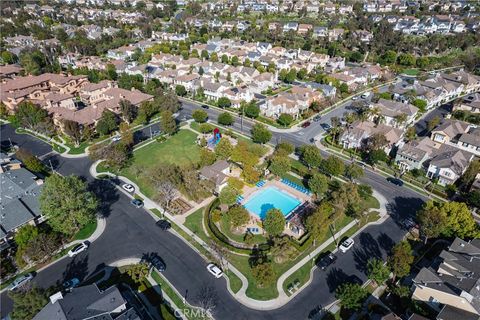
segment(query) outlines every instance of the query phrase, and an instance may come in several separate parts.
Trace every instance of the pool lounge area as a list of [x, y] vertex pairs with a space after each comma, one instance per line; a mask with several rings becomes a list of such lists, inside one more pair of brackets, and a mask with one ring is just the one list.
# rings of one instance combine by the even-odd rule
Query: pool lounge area
[[261, 219], [265, 218], [267, 211], [273, 208], [279, 209], [287, 219], [293, 211], [303, 202], [285, 191], [275, 186], [271, 185], [270, 186], [264, 187], [251, 194], [250, 196], [243, 205], [249, 211]]

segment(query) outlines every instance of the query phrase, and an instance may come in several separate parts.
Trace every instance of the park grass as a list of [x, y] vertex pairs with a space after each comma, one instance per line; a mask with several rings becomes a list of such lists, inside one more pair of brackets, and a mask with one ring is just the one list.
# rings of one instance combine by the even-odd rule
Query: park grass
[[97, 221], [96, 219], [91, 222], [87, 224], [75, 234], [73, 240], [81, 240], [86, 239], [92, 235], [95, 231], [97, 227]]
[[[153, 190], [147, 182], [147, 178], [141, 175], [135, 176], [134, 171], [139, 168], [143, 172], [153, 167], [159, 163], [166, 163], [180, 165], [184, 165], [197, 164], [200, 160], [200, 148], [196, 143], [196, 139], [197, 135], [193, 132], [188, 130], [181, 130], [163, 142], [153, 142], [135, 151], [133, 157], [132, 162], [130, 166], [121, 170], [119, 174], [128, 178], [137, 183], [142, 191], [147, 197], [151, 198], [154, 194]], [[97, 172], [104, 172], [109, 170], [100, 164], [97, 168]]]
[[208, 243], [210, 239], [205, 232], [203, 228], [203, 217], [204, 209], [206, 208], [201, 208], [186, 217], [184, 225], [200, 238], [204, 241]]
[[76, 145], [70, 143], [66, 143], [66, 147], [67, 146], [70, 148], [67, 154], [76, 155], [85, 153], [86, 148], [90, 146], [90, 143], [85, 141], [78, 146], [74, 146]]
[[410, 76], [416, 76], [420, 74], [420, 70], [415, 68], [406, 68], [408, 69], [404, 69], [403, 68], [402, 73]]

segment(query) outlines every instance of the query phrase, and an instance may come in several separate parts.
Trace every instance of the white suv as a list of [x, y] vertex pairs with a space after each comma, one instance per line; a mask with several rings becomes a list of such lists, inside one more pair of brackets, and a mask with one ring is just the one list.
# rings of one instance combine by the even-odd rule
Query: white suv
[[207, 270], [218, 279], [219, 278], [221, 278], [223, 274], [222, 270], [214, 264], [212, 263], [211, 263], [207, 265]]
[[354, 240], [350, 238], [345, 239], [340, 245], [339, 249], [344, 253], [349, 250], [349, 249], [353, 247], [354, 243]]
[[68, 252], [68, 256], [71, 257], [73, 257], [84, 251], [88, 249], [88, 243], [84, 241], [84, 242], [81, 243], [75, 246]]
[[34, 276], [33, 275], [32, 273], [28, 273], [26, 274], [21, 276], [16, 279], [12, 282], [8, 288], [8, 290], [12, 291], [24, 285], [28, 282], [32, 280]]

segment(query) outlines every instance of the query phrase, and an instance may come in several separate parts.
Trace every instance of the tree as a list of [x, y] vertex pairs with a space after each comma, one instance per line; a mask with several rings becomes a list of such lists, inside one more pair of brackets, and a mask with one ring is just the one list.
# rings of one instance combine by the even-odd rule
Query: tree
[[41, 123], [45, 121], [48, 116], [47, 111], [29, 101], [22, 101], [18, 106], [15, 114], [17, 119], [21, 125], [25, 127], [33, 130]]
[[415, 127], [412, 126], [412, 127], [407, 128], [405, 134], [405, 138], [407, 141], [411, 141], [415, 140], [417, 135], [416, 132]]
[[277, 155], [282, 155], [287, 156], [291, 154], [295, 151], [295, 147], [291, 143], [287, 142], [280, 142], [280, 143], [276, 145], [276, 147], [275, 151]]
[[429, 238], [435, 238], [446, 232], [446, 230], [448, 227], [447, 222], [447, 218], [444, 211], [443, 211], [432, 201], [428, 201], [416, 216], [419, 222], [421, 234], [424, 236], [425, 244], [426, 244]]
[[345, 170], [345, 167], [343, 161], [337, 157], [333, 155], [332, 155], [327, 158], [321, 161], [321, 169], [326, 173], [331, 176], [339, 176], [343, 174]]
[[131, 265], [127, 268], [126, 272], [134, 282], [139, 283], [141, 282], [148, 276], [149, 272], [149, 267], [147, 263], [143, 262], [140, 263]]
[[166, 208], [170, 208], [171, 201], [173, 201], [178, 195], [178, 193], [174, 185], [169, 181], [159, 181], [154, 184], [155, 191], [158, 193], [154, 197], [156, 201], [157, 201], [163, 206]]
[[233, 124], [235, 120], [234, 119], [232, 115], [228, 112], [223, 112], [225, 113], [221, 113], [218, 117], [218, 123], [222, 125], [229, 126]]
[[383, 150], [379, 149], [375, 150], [373, 150], [368, 153], [365, 160], [370, 164], [373, 165], [377, 164], [377, 163], [382, 161], [385, 162], [388, 160], [388, 156], [387, 155]]
[[272, 134], [266, 126], [262, 124], [258, 123], [251, 128], [252, 139], [254, 142], [262, 144], [266, 143], [271, 140]]
[[322, 157], [320, 153], [320, 151], [316, 146], [312, 145], [308, 145], [303, 148], [303, 150], [301, 156], [302, 161], [311, 169], [311, 168], [319, 167], [322, 161]]
[[225, 97], [220, 97], [217, 102], [218, 107], [222, 108], [226, 108], [231, 106], [231, 102], [229, 98]]
[[368, 295], [367, 290], [357, 283], [346, 283], [336, 288], [336, 297], [341, 300], [341, 304], [344, 308], [355, 311], [361, 308], [364, 300]]
[[238, 190], [227, 185], [227, 186], [222, 189], [219, 195], [219, 199], [221, 203], [230, 206], [236, 203], [237, 199], [237, 198], [240, 194]]
[[36, 287], [33, 287], [26, 290], [9, 291], [8, 295], [13, 301], [13, 310], [11, 314], [12, 320], [18, 320], [31, 319], [39, 312], [41, 311], [48, 302], [47, 296], [44, 291]]
[[275, 273], [270, 262], [264, 262], [253, 266], [251, 272], [257, 283], [257, 287], [261, 288], [266, 286], [270, 284], [274, 281], [275, 277]]
[[260, 113], [260, 109], [253, 101], [243, 106], [241, 106], [241, 108], [245, 113], [246, 116], [254, 119], [258, 117]]
[[249, 222], [250, 218], [250, 215], [246, 209], [242, 206], [238, 205], [233, 205], [227, 212], [227, 217], [232, 227], [236, 229], [245, 225]]
[[201, 123], [199, 126], [199, 131], [204, 134], [208, 133], [213, 132], [214, 128], [214, 126], [212, 124], [208, 123]]
[[102, 115], [96, 125], [96, 131], [101, 135], [105, 135], [109, 134], [116, 129], [117, 129], [117, 119], [115, 114], [109, 110], [105, 109], [102, 113]]
[[427, 130], [430, 131], [436, 127], [440, 122], [441, 121], [439, 117], [437, 116], [436, 116], [428, 121], [427, 122]]
[[171, 111], [167, 110], [163, 110], [161, 114], [161, 127], [163, 131], [167, 134], [171, 135], [177, 131], [177, 124], [175, 119]]
[[123, 99], [119, 102], [120, 108], [123, 120], [129, 124], [135, 119], [137, 113], [137, 109], [130, 101]]
[[125, 145], [128, 146], [130, 146], [134, 144], [134, 134], [132, 130], [130, 130], [129, 124], [125, 122], [121, 122], [123, 123], [120, 123], [119, 128], [121, 138], [121, 142]]
[[70, 236], [95, 219], [96, 212], [98, 207], [98, 202], [94, 194], [87, 190], [87, 184], [78, 177], [74, 176], [61, 176], [57, 174], [53, 174], [45, 179], [44, 186], [39, 200], [42, 213], [48, 218], [47, 222], [54, 230], [64, 234]]
[[274, 208], [267, 211], [266, 216], [263, 222], [263, 227], [267, 233], [271, 236], [277, 236], [283, 233], [283, 232], [285, 228], [285, 218], [283, 214], [280, 210]]
[[[21, 252], [22, 258], [26, 263], [34, 262], [35, 263], [43, 262], [44, 261], [53, 255], [58, 248], [60, 243], [57, 233], [53, 232], [49, 233], [42, 232], [32, 239], [29, 242], [26, 246], [21, 248], [17, 253]], [[18, 256], [17, 259], [18, 262]]]
[[205, 166], [213, 164], [216, 160], [216, 157], [215, 153], [211, 151], [206, 148], [202, 148], [200, 151], [200, 164], [202, 167]]
[[317, 239], [319, 236], [324, 235], [329, 223], [329, 217], [333, 209], [331, 205], [326, 202], [322, 202], [313, 213], [308, 216], [305, 220], [305, 225], [308, 231], [313, 238], [313, 239]]
[[229, 158], [232, 154], [233, 150], [233, 146], [228, 138], [222, 138], [218, 143], [215, 148], [215, 153], [217, 157], [217, 158], [225, 160]]
[[195, 121], [199, 123], [203, 123], [207, 121], [208, 116], [207, 112], [201, 109], [197, 109], [193, 111], [192, 116]]
[[26, 149], [22, 148], [19, 148], [16, 152], [15, 154], [16, 158], [22, 162], [28, 170], [32, 171], [33, 172], [40, 172], [44, 171], [45, 167], [43, 163], [35, 156]]
[[103, 164], [107, 167], [111, 167], [117, 169], [121, 169], [126, 165], [127, 161], [131, 155], [130, 150], [127, 145], [122, 142], [118, 143], [105, 145], [96, 144], [98, 145], [92, 145], [89, 150], [89, 157], [94, 161], [103, 160]]
[[287, 157], [289, 156], [284, 156], [276, 155], [271, 158], [269, 162], [269, 167], [270, 172], [278, 176], [283, 176], [289, 171], [290, 171], [291, 166], [291, 162], [290, 158]]
[[17, 244], [18, 248], [23, 248], [27, 246], [29, 242], [36, 238], [38, 236], [39, 232], [38, 228], [36, 226], [30, 225], [26, 225], [22, 227], [15, 233], [14, 239], [16, 244]]
[[292, 115], [284, 113], [283, 113], [278, 117], [277, 121], [279, 124], [285, 127], [289, 126], [293, 121], [294, 120], [292, 116]]
[[409, 242], [404, 240], [398, 243], [393, 247], [392, 252], [388, 260], [388, 263], [394, 275], [393, 280], [394, 282], [396, 277], [402, 277], [407, 276], [410, 272], [411, 265], [414, 260], [413, 252]]
[[321, 198], [328, 189], [328, 180], [326, 176], [322, 174], [318, 173], [314, 173], [310, 179], [308, 181], [308, 186], [311, 191], [318, 197], [316, 198]]
[[355, 163], [351, 163], [345, 167], [345, 173], [344, 171], [345, 176], [353, 182], [355, 180], [361, 178], [364, 174], [364, 172], [362, 168], [356, 164]]
[[381, 259], [373, 258], [368, 260], [367, 267], [367, 274], [369, 278], [370, 279], [374, 281], [377, 285], [381, 285], [383, 283], [387, 280], [388, 280], [390, 274], [390, 270], [387, 265], [385, 265], [384, 261]]
[[182, 85], [176, 85], [175, 89], [175, 93], [179, 96], [183, 97], [184, 96], [188, 93], [187, 92], [186, 88]]
[[63, 122], [63, 130], [65, 134], [69, 136], [77, 147], [80, 145], [83, 136], [82, 134], [82, 130], [80, 124], [77, 122], [72, 120], [64, 119]]
[[425, 100], [418, 98], [414, 100], [413, 100], [412, 104], [420, 110], [421, 112], [425, 112], [426, 111], [427, 103]]
[[414, 66], [416, 61], [415, 57], [412, 55], [407, 53], [403, 53], [399, 55], [397, 60], [400, 65], [407, 66]]

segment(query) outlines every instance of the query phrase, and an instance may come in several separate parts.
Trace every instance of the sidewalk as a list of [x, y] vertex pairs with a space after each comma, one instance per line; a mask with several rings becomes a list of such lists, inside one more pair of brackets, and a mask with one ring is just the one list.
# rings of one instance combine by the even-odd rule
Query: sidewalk
[[[331, 237], [309, 255], [300, 261], [280, 277], [277, 282], [277, 287], [279, 294], [277, 298], [265, 301], [256, 300], [248, 297], [246, 293], [248, 286], [248, 279], [237, 269], [232, 264], [228, 263], [228, 269], [234, 273], [242, 282], [242, 288], [236, 293], [233, 292], [228, 284], [227, 288], [232, 296], [238, 301], [248, 307], [257, 310], [271, 310], [279, 308], [286, 304], [307, 286], [305, 285], [289, 297], [283, 290], [283, 283], [285, 279], [307, 263], [327, 246], [334, 242], [334, 238]], [[135, 193], [144, 199], [144, 204], [146, 209], [157, 209], [167, 217], [171, 221], [177, 222], [173, 216], [143, 194], [135, 183], [127, 178], [122, 176], [116, 176], [110, 173], [100, 173], [102, 174], [117, 178], [133, 185], [136, 191]], [[374, 222], [368, 223], [358, 230], [352, 237], [363, 231], [367, 227], [373, 224], [377, 224], [382, 223], [388, 217], [386, 208], [387, 200], [374, 189], [373, 194], [379, 200], [380, 206], [379, 210], [381, 217], [378, 221]], [[176, 223], [179, 228], [194, 239], [198, 243], [215, 255], [213, 251], [209, 249], [209, 245], [183, 225]], [[358, 222], [354, 220], [335, 234], [335, 239], [339, 238], [353, 226]], [[96, 161], [90, 168], [90, 173], [93, 177], [97, 177], [96, 167], [100, 161]], [[181, 239], [195, 251], [202, 255], [192, 244], [178, 234]], [[154, 220], [157, 221], [161, 218], [148, 211]], [[124, 192], [127, 196], [132, 197], [132, 195]], [[228, 277], [226, 282], [230, 283]], [[117, 186], [119, 190], [124, 191]]]

